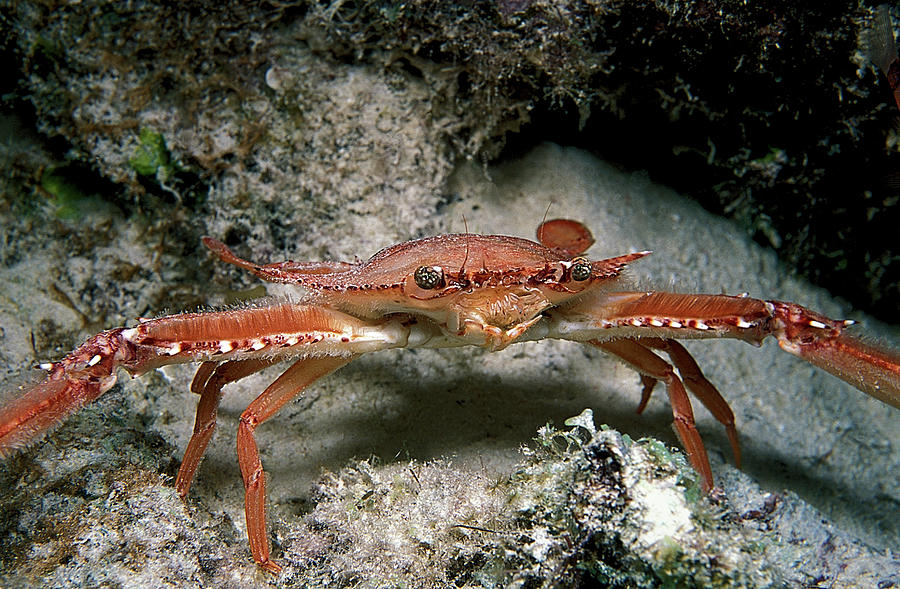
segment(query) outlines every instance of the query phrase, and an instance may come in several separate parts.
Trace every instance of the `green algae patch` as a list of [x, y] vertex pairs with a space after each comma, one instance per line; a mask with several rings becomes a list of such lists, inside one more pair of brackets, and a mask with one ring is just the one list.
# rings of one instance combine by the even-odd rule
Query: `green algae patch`
[[89, 193], [84, 185], [84, 181], [80, 179], [80, 172], [71, 166], [64, 165], [47, 168], [42, 174], [40, 180], [40, 187], [48, 197], [48, 201], [54, 209], [54, 214], [60, 219], [68, 221], [79, 220], [90, 214], [98, 212], [112, 212], [113, 206], [96, 193]]
[[177, 170], [176, 166], [162, 134], [147, 128], [142, 128], [139, 135], [140, 145], [136, 150], [133, 157], [129, 159], [129, 165], [138, 175], [156, 178], [162, 183], [173, 177]]

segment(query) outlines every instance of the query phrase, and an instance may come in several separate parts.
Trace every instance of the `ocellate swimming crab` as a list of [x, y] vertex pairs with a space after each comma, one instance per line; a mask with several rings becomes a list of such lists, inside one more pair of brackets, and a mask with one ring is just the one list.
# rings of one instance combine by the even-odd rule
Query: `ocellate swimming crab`
[[305, 292], [299, 302], [272, 299], [253, 306], [213, 312], [183, 314], [142, 321], [132, 327], [111, 329], [97, 334], [60, 361], [42, 366], [48, 371], [46, 378], [0, 410], [0, 456], [22, 447], [115, 385], [118, 367], [134, 376], [168, 364], [201, 362], [190, 388], [199, 396], [195, 427], [175, 482], [176, 490], [185, 497], [213, 433], [223, 386], [287, 359], [293, 362], [241, 415], [237, 435], [238, 458], [245, 488], [246, 519], [252, 558], [264, 569], [277, 573], [281, 567], [271, 559], [265, 519], [265, 478], [253, 431], [312, 383], [365, 353], [390, 348], [432, 348], [474, 345], [497, 351], [517, 342], [555, 337], [593, 345], [630, 365], [641, 375], [643, 390], [639, 411], [643, 410], [657, 381], [665, 382], [674, 416], [674, 428], [706, 491], [714, 487], [707, 453], [695, 425], [688, 390], [725, 426], [737, 463], [740, 451], [732, 410], [677, 339], [727, 337], [756, 344], [773, 335], [784, 350], [807, 360], [894, 407], [900, 407], [900, 354], [862, 342], [843, 332], [853, 321], [834, 320], [792, 303], [735, 296], [623, 290], [622, 269], [650, 252], [638, 252], [593, 262], [582, 255], [594, 241], [589, 231], [577, 221], [557, 219], [540, 224], [535, 241], [500, 235], [452, 234], [415, 240], [388, 247], [362, 263], [325, 262], [256, 264], [237, 257], [221, 242], [205, 237], [204, 244], [224, 261], [244, 268], [265, 280], [298, 285]]

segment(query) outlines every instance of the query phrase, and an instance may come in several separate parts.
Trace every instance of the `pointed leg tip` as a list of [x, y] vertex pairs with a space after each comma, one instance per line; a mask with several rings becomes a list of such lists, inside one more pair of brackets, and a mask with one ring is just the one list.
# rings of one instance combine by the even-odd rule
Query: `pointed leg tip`
[[186, 501], [189, 492], [190, 486], [189, 482], [187, 485], [179, 481], [176, 481], [175, 488], [176, 492], [182, 500]]
[[738, 469], [741, 469], [742, 456], [741, 451], [740, 443], [737, 431], [735, 426], [732, 424], [726, 426], [726, 430], [732, 450], [735, 464]]
[[283, 571], [282, 567], [272, 560], [266, 559], [266, 561], [258, 562], [258, 566], [267, 572], [277, 575]]

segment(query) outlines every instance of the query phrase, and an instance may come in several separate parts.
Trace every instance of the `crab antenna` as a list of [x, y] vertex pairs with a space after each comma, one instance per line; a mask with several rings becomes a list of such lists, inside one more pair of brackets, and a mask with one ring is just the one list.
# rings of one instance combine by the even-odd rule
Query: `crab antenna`
[[539, 227], [543, 227], [543, 226], [547, 219], [549, 212], [549, 211], [554, 203], [554, 201], [550, 199], [547, 206]]

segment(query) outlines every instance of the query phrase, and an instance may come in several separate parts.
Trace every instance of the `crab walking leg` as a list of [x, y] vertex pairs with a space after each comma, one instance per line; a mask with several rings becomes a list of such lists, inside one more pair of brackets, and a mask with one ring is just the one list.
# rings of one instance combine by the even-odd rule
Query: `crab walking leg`
[[208, 361], [202, 363], [198, 368], [189, 387], [190, 391], [198, 395], [202, 395], [204, 388], [212, 375], [221, 364], [215, 361]]
[[[727, 402], [713, 384], [705, 377], [696, 361], [683, 345], [675, 341], [661, 338], [640, 338], [639, 343], [647, 347], [660, 350], [667, 354], [678, 371], [685, 385], [701, 402], [725, 428], [733, 453], [736, 466], [740, 469], [741, 461], [741, 454], [734, 414]], [[642, 380], [644, 387], [642, 394], [642, 407], [646, 406], [656, 380], [642, 374]]]
[[641, 374], [640, 378], [642, 385], [642, 396], [636, 411], [639, 416], [646, 408], [652, 395], [653, 390], [658, 381], [654, 378]]
[[188, 444], [175, 483], [175, 488], [181, 497], [185, 497], [188, 493], [194, 477], [216, 427], [217, 412], [222, 396], [222, 386], [250, 375], [276, 363], [278, 359], [266, 358], [230, 361], [218, 365], [214, 362], [204, 362], [198, 370], [191, 385], [191, 391], [200, 394], [193, 433]]
[[665, 382], [674, 417], [674, 427], [680, 441], [685, 450], [694, 469], [700, 474], [702, 488], [708, 492], [713, 488], [712, 472], [704, 445], [695, 424], [690, 400], [682, 382], [668, 363], [637, 341], [625, 339], [606, 341], [590, 341], [591, 344], [615, 356], [639, 372], [660, 381]]
[[271, 417], [288, 402], [297, 397], [309, 384], [341, 367], [352, 360], [355, 356], [328, 356], [324, 357], [301, 359], [291, 366], [258, 397], [248, 407], [241, 415], [237, 437], [238, 458], [245, 488], [245, 505], [247, 529], [252, 555], [257, 564], [268, 571], [276, 573], [282, 568], [271, 559], [266, 529], [265, 510], [265, 479], [254, 434], [255, 428]]

